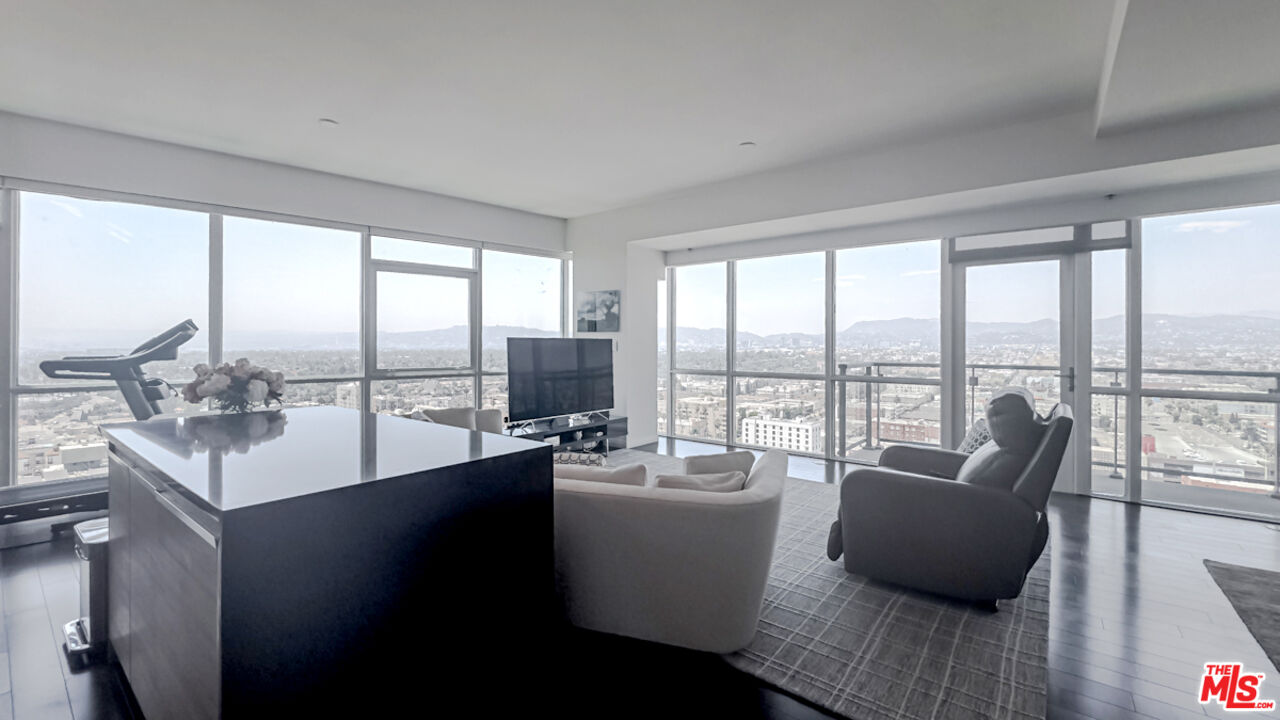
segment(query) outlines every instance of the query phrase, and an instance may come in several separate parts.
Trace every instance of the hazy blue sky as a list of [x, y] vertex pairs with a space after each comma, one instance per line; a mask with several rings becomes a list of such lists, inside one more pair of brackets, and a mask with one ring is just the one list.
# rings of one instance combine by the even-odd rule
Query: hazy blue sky
[[[22, 193], [20, 321], [24, 339], [124, 333], [140, 339], [187, 317], [206, 327], [208, 284], [207, 214]], [[359, 323], [359, 239], [354, 232], [229, 217], [224, 222], [225, 323], [228, 333], [281, 331], [358, 332]], [[1144, 311], [1151, 314], [1280, 313], [1280, 204], [1155, 218], [1144, 221]], [[939, 316], [939, 241], [926, 241], [838, 251], [837, 256], [837, 328], [863, 320]], [[806, 254], [739, 261], [738, 268], [738, 325], [743, 331], [822, 333], [823, 254]], [[554, 329], [559, 323], [559, 270], [555, 260], [502, 253], [486, 253], [484, 288], [487, 323]], [[1057, 268], [1052, 262], [971, 268], [967, 282], [969, 318], [976, 321], [1029, 321], [1058, 316]], [[385, 330], [433, 329], [461, 323], [460, 291], [433, 291], [459, 284], [392, 276], [380, 288], [380, 320]], [[725, 326], [725, 265], [715, 264], [678, 269], [678, 325], [693, 327]], [[1096, 315], [1118, 315], [1123, 309], [1123, 253], [1094, 255]]]
[[[20, 325], [25, 344], [82, 336], [97, 344], [125, 335], [124, 342], [140, 341], [188, 317], [205, 329], [208, 315], [208, 216], [204, 213], [22, 193], [20, 261]], [[224, 218], [224, 320], [226, 332], [359, 332], [360, 236], [354, 232], [233, 217]], [[485, 323], [554, 329], [559, 326], [559, 264], [557, 260], [507, 253], [485, 252]], [[380, 321], [391, 331], [436, 329], [466, 322], [465, 292], [460, 313], [457, 292], [440, 296], [430, 291], [461, 281], [436, 285], [400, 274], [387, 275], [380, 293]]]
[[[1191, 315], [1218, 314], [1269, 314], [1280, 318], [1280, 204], [1154, 218], [1143, 221], [1144, 312]], [[939, 317], [939, 241], [923, 241], [837, 251], [837, 329], [841, 330], [860, 320]], [[812, 253], [738, 262], [739, 328], [757, 333], [822, 332], [821, 315], [814, 321], [814, 307], [821, 308], [822, 286], [821, 255]], [[1059, 317], [1059, 267], [1053, 260], [969, 268], [966, 282], [968, 319], [981, 322], [1024, 322]], [[678, 325], [707, 328], [724, 326], [724, 263], [678, 268]], [[1095, 317], [1110, 317], [1124, 313], [1125, 252], [1109, 251], [1093, 254]]]

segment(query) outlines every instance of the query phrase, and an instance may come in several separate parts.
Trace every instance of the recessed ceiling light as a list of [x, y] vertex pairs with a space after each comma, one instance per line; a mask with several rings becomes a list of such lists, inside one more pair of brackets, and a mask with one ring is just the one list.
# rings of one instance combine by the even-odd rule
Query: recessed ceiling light
[[744, 141], [739, 143], [739, 147], [747, 148], [751, 148], [756, 147], [757, 144], [753, 141]]
[[325, 118], [318, 118], [318, 124], [325, 127], [330, 127], [339, 125], [338, 121], [334, 119], [325, 117]]

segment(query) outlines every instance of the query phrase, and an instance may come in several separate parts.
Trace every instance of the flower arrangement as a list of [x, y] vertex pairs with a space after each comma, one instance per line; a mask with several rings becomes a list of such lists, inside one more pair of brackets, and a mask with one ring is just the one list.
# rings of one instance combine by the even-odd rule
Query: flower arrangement
[[193, 368], [197, 378], [183, 387], [182, 394], [185, 401], [198, 404], [209, 398], [221, 412], [246, 412], [259, 403], [268, 408], [273, 401], [280, 405], [285, 383], [283, 374], [253, 365], [244, 357], [232, 364], [224, 363], [212, 368], [203, 362]]

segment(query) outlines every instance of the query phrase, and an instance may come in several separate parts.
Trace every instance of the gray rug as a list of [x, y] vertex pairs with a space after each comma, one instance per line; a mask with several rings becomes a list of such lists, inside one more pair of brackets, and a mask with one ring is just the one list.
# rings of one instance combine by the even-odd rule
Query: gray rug
[[1280, 608], [1277, 604], [1280, 599], [1280, 573], [1219, 562], [1207, 559], [1203, 561], [1210, 574], [1228, 599], [1245, 625], [1274, 665], [1280, 668]]
[[[860, 719], [1045, 718], [1047, 703], [1049, 553], [1034, 567], [1019, 600], [1003, 601], [995, 615], [966, 604], [881, 584], [845, 572], [842, 565], [825, 558], [826, 536], [838, 503], [837, 486], [789, 478], [771, 573], [757, 636], [748, 648], [724, 657], [730, 664], [796, 696], [841, 715]], [[681, 460], [628, 449], [614, 453], [610, 465], [643, 462], [662, 472], [680, 471]]]

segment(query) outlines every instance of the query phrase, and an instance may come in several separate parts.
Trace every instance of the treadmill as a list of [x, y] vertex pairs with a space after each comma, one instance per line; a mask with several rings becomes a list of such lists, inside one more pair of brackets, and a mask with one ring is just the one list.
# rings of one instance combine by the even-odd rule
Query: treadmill
[[39, 367], [50, 378], [63, 379], [114, 380], [118, 386], [135, 418], [139, 420], [146, 420], [162, 412], [159, 403], [166, 395], [162, 388], [166, 385], [163, 380], [147, 378], [142, 366], [150, 362], [160, 360], [176, 360], [178, 348], [193, 338], [199, 329], [189, 318], [143, 343], [126, 355], [112, 356], [71, 356], [42, 362]]
[[[178, 348], [196, 336], [199, 328], [189, 318], [143, 343], [125, 355], [109, 356], [73, 356], [42, 362], [39, 367], [49, 377], [54, 379], [112, 381], [116, 383], [136, 420], [144, 420], [161, 413], [159, 402], [165, 398], [165, 384], [161, 379], [147, 377], [143, 369], [146, 363], [161, 360], [176, 360]], [[66, 514], [103, 510], [107, 508], [107, 481], [104, 477], [12, 486], [0, 490], [0, 525]], [[65, 528], [55, 527], [55, 532]]]
[[[49, 378], [75, 380], [114, 380], [136, 420], [147, 420], [162, 412], [159, 402], [165, 399], [167, 384], [159, 378], [147, 378], [143, 365], [158, 360], [176, 360], [179, 347], [194, 337], [198, 330], [194, 322], [189, 319], [144, 342], [127, 354], [116, 356], [74, 356], [42, 362], [39, 367]], [[80, 616], [64, 625], [64, 649], [73, 668], [95, 656], [95, 651], [105, 646], [106, 608], [106, 542], [110, 531], [105, 517], [75, 525], [77, 539], [76, 552], [80, 559]], [[0, 504], [0, 523], [80, 512], [106, 510], [108, 503], [108, 478], [102, 477], [16, 487], [6, 491]], [[55, 535], [73, 524], [65, 522], [53, 524]]]

